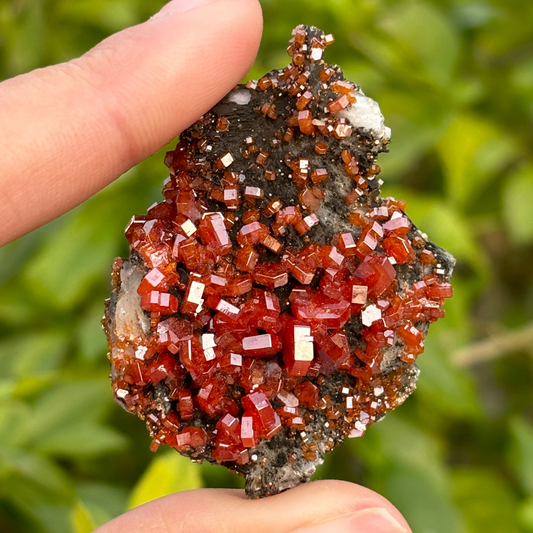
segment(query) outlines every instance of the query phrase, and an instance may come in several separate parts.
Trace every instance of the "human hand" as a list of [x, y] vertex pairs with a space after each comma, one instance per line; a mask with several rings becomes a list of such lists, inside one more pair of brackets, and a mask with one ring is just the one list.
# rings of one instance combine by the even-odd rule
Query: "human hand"
[[[0, 246], [49, 221], [80, 203], [171, 140], [223, 97], [244, 75], [255, 57], [260, 37], [261, 19], [260, 8], [255, 0], [175, 0], [149, 21], [110, 37], [79, 59], [26, 74], [0, 83], [0, 131], [4, 147], [0, 160], [0, 215], [3, 221]], [[99, 533], [129, 532], [180, 533], [199, 532], [275, 532], [341, 533], [351, 531], [362, 533], [390, 533], [410, 531], [403, 517], [386, 499], [367, 489], [347, 482], [323, 481], [305, 485], [276, 496], [256, 501], [245, 500], [243, 491], [205, 489], [174, 494], [143, 505], [98, 528]]]
[[348, 533], [411, 533], [410, 529], [403, 517], [385, 498], [366, 488], [344, 481], [318, 481], [297, 487], [286, 492], [259, 500], [247, 500], [241, 490], [203, 489], [176, 493], [145, 504], [122, 515], [97, 529], [94, 533], [146, 533], [250, 533]]

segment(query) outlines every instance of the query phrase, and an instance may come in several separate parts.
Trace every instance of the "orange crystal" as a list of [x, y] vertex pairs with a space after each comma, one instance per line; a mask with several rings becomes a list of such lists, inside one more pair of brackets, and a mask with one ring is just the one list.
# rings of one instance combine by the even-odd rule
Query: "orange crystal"
[[[316, 28], [298, 25], [289, 44], [290, 65], [237, 87], [221, 102], [180, 135], [179, 144], [164, 157], [170, 173], [163, 186], [163, 200], [149, 207], [146, 215], [133, 217], [126, 229], [131, 258], [113, 264], [113, 294], [104, 322], [109, 340], [113, 390], [118, 403], [144, 420], [153, 439], [152, 450], [164, 443], [195, 460], [220, 463], [247, 476], [247, 493], [253, 496], [275, 493], [307, 477], [324, 453], [341, 443], [344, 437], [361, 437], [371, 424], [399, 405], [416, 382], [415, 360], [423, 351], [427, 326], [444, 315], [443, 302], [453, 294], [449, 282], [454, 260], [420, 233], [405, 213], [405, 202], [380, 197], [378, 153], [388, 149], [388, 132], [355, 126], [348, 118], [362, 93], [358, 86], [344, 79], [341, 69], [324, 63], [324, 49], [335, 40]], [[274, 462], [268, 450], [283, 450]]]

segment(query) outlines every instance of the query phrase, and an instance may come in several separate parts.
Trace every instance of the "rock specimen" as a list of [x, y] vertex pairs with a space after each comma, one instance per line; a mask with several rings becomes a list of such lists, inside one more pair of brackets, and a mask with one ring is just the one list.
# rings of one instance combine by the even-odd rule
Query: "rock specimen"
[[323, 62], [324, 49], [335, 40], [315, 27], [296, 27], [288, 50], [292, 63], [238, 87], [182, 134], [176, 150], [167, 154], [165, 162], [171, 172], [163, 187], [164, 200], [150, 207], [146, 215], [133, 217], [125, 232], [131, 246], [129, 259], [116, 259], [113, 268], [113, 293], [107, 305], [104, 323], [108, 338], [114, 395], [121, 405], [144, 420], [153, 439], [153, 450], [163, 443], [194, 460], [219, 463], [246, 477], [246, 493], [253, 498], [277, 493], [308, 480], [325, 455], [347, 437], [362, 437], [367, 427], [401, 404], [414, 389], [419, 373], [415, 363], [430, 323], [443, 316], [443, 300], [453, 294], [449, 281], [455, 259], [427, 239], [404, 213], [405, 202], [381, 197], [376, 156], [387, 148], [390, 136], [377, 103], [364, 95], [358, 86], [344, 79], [341, 69]]

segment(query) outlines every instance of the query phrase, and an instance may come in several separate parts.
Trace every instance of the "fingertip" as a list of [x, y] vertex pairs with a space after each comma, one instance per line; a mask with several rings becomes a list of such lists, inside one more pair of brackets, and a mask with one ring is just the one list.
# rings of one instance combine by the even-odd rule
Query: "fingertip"
[[[132, 533], [141, 532], [153, 523], [153, 517], [157, 517], [157, 526], [150, 530], [159, 533], [187, 533], [194, 530], [239, 533], [248, 533], [252, 524], [254, 533], [291, 533], [301, 530], [319, 531], [322, 526], [328, 531], [337, 523], [387, 523], [387, 519], [398, 527], [395, 531], [410, 532], [409, 526], [399, 511], [384, 497], [369, 489], [346, 481], [324, 480], [305, 484], [274, 496], [256, 500], [247, 499], [242, 490], [204, 489], [173, 494], [146, 504], [115, 520], [113, 529], [103, 529], [98, 533], [115, 533], [127, 529]], [[160, 524], [173, 524], [169, 529]]]
[[[94, 101], [96, 111], [108, 124], [108, 147], [116, 146], [113, 152], [116, 161], [121, 161], [121, 172], [148, 157], [190, 125], [228, 93], [246, 74], [255, 60], [262, 34], [262, 12], [258, 0], [212, 0], [199, 4], [195, 2], [195, 9], [177, 10], [174, 1], [167, 5], [169, 10], [137, 26], [129, 28], [106, 39], [80, 58], [71, 62], [75, 67], [75, 75], [84, 81], [89, 80], [90, 88], [88, 99]], [[109, 130], [117, 134], [111, 136]]]
[[80, 58], [67, 63], [38, 70], [2, 83], [1, 92], [5, 105], [0, 120], [0, 132], [10, 140], [10, 148], [0, 161], [0, 183], [4, 196], [0, 211], [9, 220], [0, 237], [0, 243], [8, 242], [71, 209], [166, 144], [213, 106], [239, 82], [253, 62], [260, 42], [262, 26], [261, 9], [257, 0], [213, 0], [202, 7], [150, 20], [111, 36]]
[[318, 496], [327, 494], [328, 500], [334, 502], [338, 502], [338, 511], [345, 509], [347, 513], [352, 513], [367, 509], [383, 509], [395, 519], [407, 532], [411, 532], [410, 527], [400, 511], [386, 498], [380, 494], [366, 487], [351, 482], [340, 480], [320, 480], [308, 484]]
[[410, 531], [409, 527], [404, 517], [394, 505], [383, 496], [363, 486], [346, 481], [338, 480], [318, 480], [297, 487], [288, 491], [264, 500], [266, 506], [273, 505], [269, 511], [274, 513], [282, 511], [285, 506], [294, 510], [293, 516], [298, 516], [301, 526], [325, 520], [330, 520], [342, 515], [346, 515], [367, 509], [383, 508], [403, 527]]

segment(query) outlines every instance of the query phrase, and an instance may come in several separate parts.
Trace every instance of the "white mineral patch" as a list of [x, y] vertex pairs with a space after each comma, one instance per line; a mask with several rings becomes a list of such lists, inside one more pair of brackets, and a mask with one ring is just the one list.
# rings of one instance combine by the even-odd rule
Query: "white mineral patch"
[[336, 115], [348, 120], [353, 127], [367, 129], [377, 137], [384, 140], [389, 140], [391, 135], [391, 129], [384, 125], [384, 118], [377, 102], [366, 96], [362, 93], [356, 93], [356, 102], [350, 105]]
[[231, 92], [228, 96], [228, 101], [240, 105], [246, 105], [250, 102], [251, 98], [251, 94], [249, 90], [245, 89], [241, 89]]
[[213, 334], [208, 333], [204, 333], [202, 336], [202, 347], [204, 351], [215, 347], [216, 343], [214, 339], [215, 335]]
[[295, 339], [294, 358], [297, 361], [312, 361], [314, 357], [314, 351], [313, 336], [311, 336], [311, 328], [307, 326], [301, 326], [297, 325], [294, 329], [294, 341]]
[[150, 321], [146, 316], [142, 309], [140, 304], [141, 298], [137, 291], [139, 285], [143, 278], [143, 273], [132, 267], [131, 263], [125, 260], [121, 273], [121, 285], [119, 297], [116, 305], [115, 320], [115, 330], [116, 334], [120, 339], [133, 341], [138, 338], [146, 334], [150, 329]]
[[362, 311], [361, 316], [361, 320], [364, 326], [370, 327], [377, 320], [381, 319], [382, 315], [381, 310], [377, 306], [372, 304], [367, 307]]

